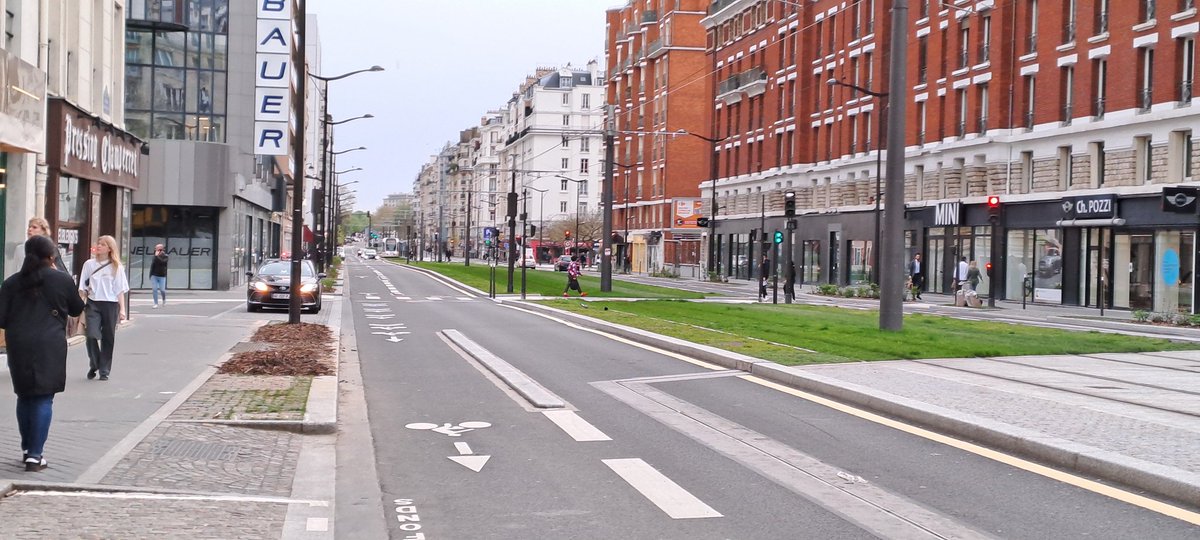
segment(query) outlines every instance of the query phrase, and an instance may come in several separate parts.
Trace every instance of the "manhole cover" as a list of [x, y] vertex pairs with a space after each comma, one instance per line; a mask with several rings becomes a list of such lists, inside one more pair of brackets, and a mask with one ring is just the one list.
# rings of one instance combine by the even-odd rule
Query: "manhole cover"
[[155, 455], [163, 457], [174, 457], [208, 461], [229, 461], [236, 457], [240, 449], [234, 445], [178, 439], [162, 439], [154, 443], [152, 451]]

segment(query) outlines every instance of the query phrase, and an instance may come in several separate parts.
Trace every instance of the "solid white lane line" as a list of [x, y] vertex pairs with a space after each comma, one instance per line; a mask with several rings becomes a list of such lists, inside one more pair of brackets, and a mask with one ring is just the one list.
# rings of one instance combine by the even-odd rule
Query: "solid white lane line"
[[585, 442], [608, 441], [612, 440], [607, 435], [583, 419], [573, 411], [567, 410], [559, 410], [555, 411], [544, 411], [543, 414], [570, 436], [577, 442]]
[[722, 517], [722, 515], [691, 494], [641, 459], [633, 458], [629, 459], [612, 459], [602, 460], [608, 467], [673, 519], [686, 519]]

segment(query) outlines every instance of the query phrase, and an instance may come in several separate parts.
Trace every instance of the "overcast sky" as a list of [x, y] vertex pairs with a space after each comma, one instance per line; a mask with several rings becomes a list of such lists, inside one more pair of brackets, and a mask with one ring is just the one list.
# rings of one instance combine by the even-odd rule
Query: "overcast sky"
[[356, 121], [335, 128], [335, 150], [364, 146], [369, 149], [340, 156], [338, 170], [361, 166], [365, 171], [343, 175], [342, 182], [357, 180], [357, 210], [375, 210], [389, 193], [409, 192], [421, 165], [448, 140], [456, 140], [461, 130], [476, 125], [485, 111], [502, 107], [526, 76], [539, 66], [585, 65], [591, 58], [603, 61], [605, 42], [605, 10], [626, 4], [620, 0], [308, 0], [308, 12], [317, 15], [322, 49], [322, 75], [331, 76], [377, 64], [387, 69], [381, 73], [366, 73], [331, 83], [329, 110], [335, 120], [371, 113], [376, 118]]

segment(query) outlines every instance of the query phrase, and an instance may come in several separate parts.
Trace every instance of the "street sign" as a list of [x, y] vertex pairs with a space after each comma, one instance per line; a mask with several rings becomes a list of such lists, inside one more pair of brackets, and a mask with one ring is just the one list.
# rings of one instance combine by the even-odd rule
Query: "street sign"
[[698, 227], [704, 228], [710, 226], [710, 218], [706, 217], [698, 217], [696, 223]]

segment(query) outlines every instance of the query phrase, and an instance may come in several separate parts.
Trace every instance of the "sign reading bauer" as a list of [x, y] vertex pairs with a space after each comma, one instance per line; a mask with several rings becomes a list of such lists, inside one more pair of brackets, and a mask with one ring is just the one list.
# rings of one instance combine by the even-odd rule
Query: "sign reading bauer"
[[291, 0], [257, 0], [257, 27], [255, 77], [255, 114], [254, 137], [255, 153], [259, 155], [289, 155], [289, 121], [291, 114], [292, 50], [293, 32]]

